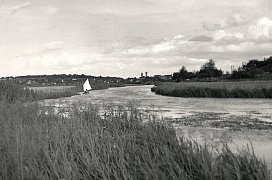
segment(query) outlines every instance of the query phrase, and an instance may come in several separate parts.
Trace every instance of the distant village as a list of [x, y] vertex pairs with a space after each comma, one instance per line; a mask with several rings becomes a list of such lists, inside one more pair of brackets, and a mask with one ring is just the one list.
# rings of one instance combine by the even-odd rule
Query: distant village
[[74, 74], [68, 74], [70, 75], [63, 74], [55, 75], [57, 74], [51, 75], [31, 75], [23, 76], [11, 77], [13, 76], [7, 77], [2, 77], [1, 80], [11, 80], [18, 84], [25, 86], [33, 87], [38, 86], [73, 86], [81, 84], [88, 78], [91, 84], [102, 84], [106, 85], [110, 87], [118, 87], [127, 85], [146, 84], [154, 84], [154, 83], [159, 81], [163, 82], [172, 81], [172, 75], [160, 75], [148, 76], [148, 72], [145, 72], [140, 74], [140, 77], [126, 78], [126, 79], [118, 77], [109, 77], [95, 76], [80, 74], [82, 75]]
[[211, 59], [201, 66], [200, 70], [191, 72], [187, 70], [184, 66], [177, 72], [173, 72], [173, 74], [165, 75], [159, 75], [149, 76], [148, 72], [144, 72], [139, 73], [139, 77], [131, 77], [126, 79], [118, 77], [108, 77], [85, 75], [72, 74], [66, 75], [67, 74], [41, 75], [32, 75], [12, 77], [13, 76], [0, 78], [0, 80], [11, 80], [16, 83], [27, 87], [44, 86], [80, 86], [88, 77], [90, 84], [94, 85], [95, 88], [100, 89], [112, 87], [119, 87], [131, 85], [146, 85], [155, 84], [161, 82], [168, 82], [175, 81], [173, 82], [188, 81], [204, 81], [208, 80], [211, 81], [215, 81], [227, 79], [231, 79], [235, 80], [240, 79], [272, 79], [272, 56], [266, 59], [265, 57], [263, 61], [255, 60], [250, 60], [242, 64], [242, 66], [236, 69], [232, 68], [231, 72], [227, 72], [223, 73], [222, 69], [217, 69], [215, 65], [215, 61]]

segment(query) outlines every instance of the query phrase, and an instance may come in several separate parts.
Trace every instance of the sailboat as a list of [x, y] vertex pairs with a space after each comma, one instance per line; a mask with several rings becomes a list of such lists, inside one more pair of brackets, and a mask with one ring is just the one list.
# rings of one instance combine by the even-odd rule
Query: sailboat
[[89, 93], [90, 90], [92, 90], [92, 86], [91, 88], [88, 78], [83, 85], [83, 89], [84, 93], [85, 94]]

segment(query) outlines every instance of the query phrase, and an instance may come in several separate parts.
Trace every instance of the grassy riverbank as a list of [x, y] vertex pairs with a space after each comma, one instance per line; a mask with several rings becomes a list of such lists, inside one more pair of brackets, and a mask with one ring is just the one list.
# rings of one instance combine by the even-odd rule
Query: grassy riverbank
[[0, 81], [0, 100], [9, 103], [13, 103], [18, 101], [21, 102], [33, 101], [45, 99], [54, 99], [62, 97], [68, 97], [77, 94], [77, 90], [74, 88], [69, 87], [61, 88], [53, 87], [55, 86], [49, 87], [37, 87], [30, 89], [32, 88], [26, 88], [15, 83], [11, 81]]
[[[28, 87], [29, 90], [33, 90], [33, 91], [36, 95], [38, 100], [45, 99], [55, 99], [63, 97], [70, 97], [75, 95], [79, 93], [79, 92], [83, 92], [82, 84], [80, 83], [73, 86], [42, 86]], [[113, 83], [109, 84], [104, 82], [97, 82], [91, 84], [92, 90], [101, 90], [116, 87], [124, 87], [125, 85], [121, 83]]]
[[179, 83], [171, 82], [159, 84], [159, 85], [152, 88], [151, 91], [161, 95], [179, 97], [203, 97], [226, 98], [272, 98], [272, 81], [256, 81], [226, 82], [183, 82]]
[[[17, 101], [25, 102], [26, 101], [31, 101], [47, 99], [55, 99], [63, 97], [70, 97], [76, 95], [78, 92], [83, 91], [81, 84], [74, 86], [55, 86], [25, 87], [15, 83], [16, 82], [6, 80], [2, 80], [1, 82], [0, 80], [0, 100], [4, 100], [10, 103]], [[106, 83], [96, 83], [92, 85], [93, 90], [98, 90], [110, 88], [109, 87]]]
[[201, 179], [205, 180], [216, 179], [240, 179], [244, 180], [251, 179], [269, 179], [269, 174], [266, 166], [262, 161], [258, 160], [252, 151], [248, 149], [235, 154], [230, 151], [226, 146], [218, 151], [185, 139], [178, 139], [175, 130], [170, 126], [160, 122], [155, 118], [151, 118], [145, 124], [140, 112], [133, 105], [116, 107], [112, 106], [101, 114], [101, 108], [93, 105], [86, 106], [83, 111], [78, 110], [78, 106], [74, 106], [70, 111], [69, 115], [64, 117], [54, 113], [54, 109], [39, 106], [35, 104], [23, 104], [19, 103], [7, 104], [1, 102], [0, 107], [0, 142], [1, 146], [0, 155], [0, 179], [119, 179], [181, 179], [188, 180]]

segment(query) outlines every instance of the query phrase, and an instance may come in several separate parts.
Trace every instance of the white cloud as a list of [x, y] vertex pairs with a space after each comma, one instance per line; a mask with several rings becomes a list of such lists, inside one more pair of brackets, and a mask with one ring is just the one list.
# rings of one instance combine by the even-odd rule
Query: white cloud
[[104, 59], [102, 54], [92, 53], [94, 54], [78, 53], [79, 54], [73, 53], [63, 52], [57, 55], [47, 54], [34, 56], [27, 60], [27, 62], [30, 66], [32, 68], [38, 68], [40, 67], [52, 69], [70, 69], [74, 67], [78, 67], [101, 61], [103, 59]]
[[138, 55], [153, 54], [155, 55], [161, 53], [167, 53], [171, 51], [176, 49], [183, 44], [188, 43], [188, 42], [189, 41], [185, 40], [185, 36], [180, 34], [176, 36], [173, 39], [169, 40], [166, 37], [164, 41], [160, 42], [160, 43], [145, 47], [138, 47], [130, 49], [127, 50], [122, 52], [123, 55]]
[[218, 40], [231, 38], [244, 39], [244, 35], [242, 33], [236, 32], [238, 33], [233, 33], [227, 32], [223, 30], [220, 30], [216, 32], [215, 31], [214, 38], [217, 42]]
[[244, 18], [238, 13], [236, 13], [223, 20], [220, 24], [222, 28], [232, 27], [235, 26], [243, 24], [245, 22], [246, 22], [245, 18]]
[[245, 35], [239, 32], [227, 32], [223, 30], [218, 30], [220, 31], [215, 32], [213, 36], [215, 41], [215, 44], [218, 45], [226, 45], [235, 44], [239, 44], [246, 41]]
[[53, 50], [60, 49], [64, 47], [64, 43], [62, 42], [56, 41], [52, 41], [54, 42], [45, 43], [43, 46], [45, 50]]
[[14, 7], [10, 9], [10, 14], [12, 15], [25, 8], [31, 5], [31, 3], [29, 2], [25, 2], [25, 3], [15, 6]]
[[[105, 74], [110, 75], [114, 72], [122, 74], [135, 72], [137, 67], [149, 67], [158, 72], [164, 70], [165, 66], [173, 68], [182, 65], [199, 67], [202, 63], [201, 59], [213, 58], [221, 63], [227, 59], [233, 61], [245, 61], [249, 56], [258, 58], [271, 52], [271, 38], [272, 34], [271, 23], [271, 15], [269, 9], [268, 0], [263, 1], [257, 0], [230, 0], [226, 1], [210, 0], [206, 1], [200, 0], [145, 0], [113, 0], [94, 1], [84, 0], [80, 3], [75, 1], [60, 0], [56, 1], [36, 0], [6, 0], [0, 9], [1, 59], [10, 60], [9, 65], [3, 66], [0, 72], [16, 73], [13, 67], [21, 68], [22, 72], [30, 74], [35, 70], [39, 73], [51, 73], [50, 69], [59, 68], [54, 73], [67, 72], [76, 68], [80, 74], [82, 68], [89, 69], [93, 72], [105, 71]], [[28, 68], [22, 68], [20, 63], [26, 60], [33, 65]], [[206, 27], [211, 31], [204, 31], [201, 27], [201, 21]], [[25, 2], [16, 6], [16, 2]], [[258, 20], [262, 15], [267, 17]], [[163, 41], [163, 37], [169, 38]], [[119, 68], [124, 70], [118, 72]], [[10, 13], [15, 15], [10, 17]], [[177, 35], [180, 33], [185, 35]], [[25, 53], [25, 56], [20, 56]]]
[[226, 18], [224, 18], [220, 20], [214, 20], [204, 21], [202, 24], [202, 28], [203, 26], [204, 30], [211, 31], [222, 29], [230, 28], [242, 25], [247, 23], [251, 20], [249, 18], [238, 13], [234, 13]]
[[254, 23], [255, 24], [249, 26], [248, 31], [248, 37], [252, 39], [259, 39], [261, 40], [265, 38], [270, 39], [272, 39], [272, 20], [267, 17], [263, 17], [259, 19]]
[[185, 37], [186, 36], [180, 34], [176, 36], [173, 38], [175, 40], [184, 39]]
[[[149, 46], [145, 46], [138, 48], [133, 48], [124, 53], [123, 52], [124, 57], [150, 58], [153, 59], [151, 66], [156, 67], [163, 67], [162, 65], [170, 67], [179, 65], [185, 65], [193, 69], [197, 69], [202, 64], [204, 60], [212, 58], [219, 62], [218, 66], [221, 68], [227, 67], [227, 64], [231, 62], [236, 65], [248, 59], [260, 57], [265, 56], [269, 56], [271, 53], [271, 43], [268, 42], [259, 44], [257, 41], [252, 41], [246, 38], [244, 34], [240, 32], [230, 32], [223, 30], [219, 30], [212, 35], [206, 37], [211, 37], [215, 41], [202, 41], [202, 35], [199, 41], [194, 41], [186, 40], [184, 36], [177, 36], [170, 40], [166, 39], [163, 42]], [[164, 59], [170, 64], [167, 64], [160, 61]], [[179, 58], [184, 60], [182, 62], [178, 60]], [[191, 61], [189, 62], [183, 62], [185, 61]]]
[[52, 51], [60, 50], [64, 48], [65, 46], [66, 45], [62, 42], [57, 41], [53, 41], [51, 42], [45, 43], [37, 47], [38, 46], [34, 47], [28, 48], [23, 55], [24, 56], [30, 56], [41, 55], [49, 52]]
[[59, 10], [57, 7], [51, 6], [50, 5], [45, 8], [46, 13], [52, 15], [56, 14]]
[[120, 76], [120, 71], [128, 73], [126, 75], [133, 74], [130, 69], [136, 69], [140, 67], [143, 68], [143, 61], [139, 61], [139, 59], [133, 58], [128, 58], [124, 59], [105, 55], [106, 54], [94, 53], [88, 53], [64, 51], [58, 54], [48, 53], [34, 56], [26, 60], [24, 64], [24, 68], [23, 72], [27, 73], [30, 68], [34, 74], [40, 74], [45, 68], [48, 73], [55, 74], [64, 73], [68, 74], [73, 73], [95, 75], [99, 75], [108, 76], [111, 71], [111, 75]]
[[203, 35], [199, 35], [197, 36], [196, 36], [190, 39], [189, 41], [193, 41], [204, 42], [210, 42], [214, 40], [214, 38], [210, 36]]
[[151, 48], [151, 52], [156, 53], [163, 52], [167, 52], [171, 50], [175, 49], [175, 44], [174, 44], [171, 42], [165, 42], [155, 45]]

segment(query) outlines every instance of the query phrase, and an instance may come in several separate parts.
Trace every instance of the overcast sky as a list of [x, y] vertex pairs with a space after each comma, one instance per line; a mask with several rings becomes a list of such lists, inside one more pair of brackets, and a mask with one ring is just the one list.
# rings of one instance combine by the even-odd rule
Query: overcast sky
[[80, 74], [127, 77], [140, 76], [141, 72], [148, 71], [150, 75], [159, 74], [170, 74], [185, 66], [190, 70], [198, 70], [201, 65], [211, 58], [216, 61], [216, 66], [224, 70], [230, 70], [231, 65], [238, 67], [241, 63], [253, 58], [261, 59], [272, 54], [272, 0], [0, 0], [0, 76], [42, 74]]

